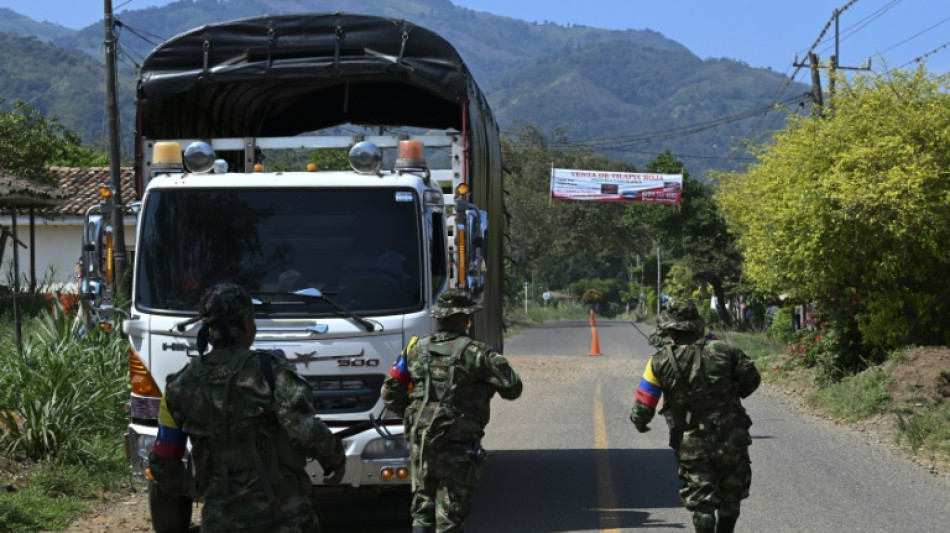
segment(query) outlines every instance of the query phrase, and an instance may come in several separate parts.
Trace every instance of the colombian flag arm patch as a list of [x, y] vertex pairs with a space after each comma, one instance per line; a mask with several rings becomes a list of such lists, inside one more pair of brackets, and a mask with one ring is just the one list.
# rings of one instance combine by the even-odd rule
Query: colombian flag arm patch
[[166, 401], [164, 395], [160, 404], [159, 415], [159, 421], [158, 434], [153, 447], [153, 452], [159, 457], [169, 459], [181, 459], [184, 455], [187, 436], [178, 426], [167, 407]]
[[401, 355], [389, 370], [389, 376], [393, 378], [402, 385], [407, 386], [411, 383], [411, 379], [409, 375], [407, 362], [404, 356]]
[[652, 357], [647, 365], [635, 394], [636, 401], [643, 404], [648, 407], [655, 408], [660, 400], [662, 393], [661, 384], [652, 371]]

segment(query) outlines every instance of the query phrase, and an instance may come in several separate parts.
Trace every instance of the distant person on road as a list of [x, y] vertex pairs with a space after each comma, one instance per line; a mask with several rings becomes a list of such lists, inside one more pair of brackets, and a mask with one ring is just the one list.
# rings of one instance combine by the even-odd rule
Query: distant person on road
[[740, 401], [753, 393], [760, 384], [760, 375], [753, 363], [742, 351], [714, 338], [710, 339], [704, 333], [704, 322], [692, 302], [677, 302], [671, 306], [658, 324], [672, 342], [664, 345], [648, 362], [635, 395], [636, 401], [630, 417], [640, 434], [648, 431], [661, 396], [665, 397], [661, 413], [666, 418], [670, 431], [669, 443], [679, 464], [678, 474], [684, 485], [680, 492], [683, 503], [691, 512], [696, 533], [729, 533], [734, 531], [740, 512], [740, 502], [749, 496], [751, 470], [748, 448], [751, 443], [749, 429], [752, 423]]
[[382, 397], [388, 409], [404, 418], [405, 433], [411, 446], [412, 503], [411, 514], [414, 533], [446, 533], [463, 531], [463, 521], [470, 514], [472, 494], [479, 483], [485, 455], [480, 443], [490, 416], [490, 400], [496, 392], [504, 399], [514, 400], [522, 394], [522, 382], [505, 358], [486, 343], [468, 337], [469, 316], [480, 308], [466, 291], [448, 290], [439, 295], [436, 306], [429, 314], [439, 320], [439, 332], [419, 339], [413, 338], [392, 368], [383, 385]]
[[[269, 352], [250, 349], [256, 333], [252, 300], [244, 288], [231, 284], [219, 284], [204, 292], [198, 306], [201, 325], [197, 338], [198, 355], [178, 373], [170, 375], [160, 407], [158, 436], [149, 458], [150, 471], [163, 491], [169, 495], [204, 500], [201, 525], [202, 532], [319, 532], [319, 523], [311, 502], [312, 484], [304, 469], [307, 456], [318, 459], [326, 475], [326, 483], [337, 484], [345, 472], [345, 458], [340, 440], [315, 415], [310, 387], [283, 357]], [[183, 463], [186, 439], [191, 439], [194, 479]], [[205, 354], [209, 342], [214, 349]]]

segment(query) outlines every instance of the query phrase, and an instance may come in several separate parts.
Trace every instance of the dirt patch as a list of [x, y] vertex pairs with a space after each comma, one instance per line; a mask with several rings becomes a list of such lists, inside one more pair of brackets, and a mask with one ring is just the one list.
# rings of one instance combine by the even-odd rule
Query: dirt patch
[[884, 369], [891, 373], [891, 379], [887, 386], [887, 391], [894, 401], [894, 408], [911, 407], [929, 407], [943, 404], [950, 396], [950, 350], [946, 347], [919, 347], [908, 353], [903, 361], [890, 362]]
[[816, 389], [812, 372], [805, 370], [784, 370], [779, 374], [774, 374], [766, 381], [769, 389], [779, 394], [787, 405], [805, 414], [832, 424], [845, 430], [862, 434], [872, 444], [889, 448], [895, 455], [903, 458], [931, 474], [950, 480], [950, 456], [923, 450], [915, 452], [905, 445], [898, 442], [898, 412], [908, 415], [942, 405], [950, 398], [950, 347], [941, 346], [911, 348], [902, 358], [890, 361], [883, 366], [883, 370], [891, 375], [885, 390], [891, 399], [891, 406], [888, 412], [860, 421], [849, 423], [822, 412], [810, 406], [806, 400]]

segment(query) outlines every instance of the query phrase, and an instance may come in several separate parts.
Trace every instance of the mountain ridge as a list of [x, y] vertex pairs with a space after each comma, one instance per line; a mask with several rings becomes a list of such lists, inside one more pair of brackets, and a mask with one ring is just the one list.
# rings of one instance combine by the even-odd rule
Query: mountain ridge
[[[489, 99], [502, 130], [517, 122], [536, 123], [544, 132], [565, 131], [569, 137], [613, 139], [713, 120], [773, 104], [778, 86], [790, 86], [782, 98], [806, 89], [769, 69], [757, 69], [732, 59], [701, 59], [685, 47], [652, 30], [607, 30], [583, 26], [528, 22], [456, 6], [448, 0], [312, 0], [180, 0], [163, 6], [124, 11], [117, 17], [122, 79], [120, 95], [123, 118], [123, 145], [131, 145], [131, 103], [134, 99], [134, 68], [162, 40], [202, 25], [253, 16], [309, 11], [364, 13], [405, 19], [438, 33], [455, 46]], [[688, 164], [693, 175], [701, 178], [710, 168], [731, 169], [738, 163], [732, 155], [745, 138], [760, 134], [745, 124], [725, 123], [708, 131], [603, 151], [641, 166], [650, 159], [649, 154], [669, 149], [675, 154], [695, 156]], [[35, 35], [60, 48], [86, 54], [101, 65], [102, 23], [55, 36]], [[105, 119], [76, 120], [69, 111], [61, 120], [88, 141], [104, 138]], [[16, 70], [7, 68], [13, 79], [0, 80], [0, 97], [28, 100], [34, 96], [16, 88]], [[0, 67], [26, 46], [6, 39], [0, 43]], [[57, 61], [50, 59], [50, 85], [54, 85]], [[51, 104], [40, 111], [64, 110]], [[102, 109], [104, 114], [104, 90], [100, 86]], [[71, 101], [68, 92], [58, 98]], [[56, 59], [52, 49], [43, 52]]]

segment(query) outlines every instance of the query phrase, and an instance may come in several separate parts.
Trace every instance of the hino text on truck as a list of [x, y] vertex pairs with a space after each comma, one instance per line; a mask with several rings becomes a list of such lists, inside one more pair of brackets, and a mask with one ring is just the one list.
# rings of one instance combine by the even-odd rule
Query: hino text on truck
[[[427, 315], [440, 291], [464, 286], [479, 296], [486, 310], [475, 317], [472, 334], [502, 349], [502, 242], [505, 224], [498, 129], [485, 98], [455, 49], [437, 34], [402, 20], [347, 14], [308, 14], [259, 17], [199, 27], [161, 44], [142, 62], [137, 83], [135, 242], [131, 302], [121, 326], [130, 343], [131, 422], [124, 438], [134, 478], [147, 483], [147, 457], [157, 431], [157, 414], [167, 375], [180, 369], [195, 354], [196, 307], [202, 291], [216, 283], [230, 280], [246, 287], [255, 299], [258, 333], [254, 348], [281, 351], [313, 386], [315, 407], [330, 427], [346, 433], [346, 488], [384, 490], [408, 485], [408, 449], [399, 420], [387, 415], [379, 396], [384, 376], [410, 338], [435, 332], [435, 321]], [[108, 323], [112, 307], [110, 234], [106, 205], [90, 210], [84, 234], [84, 299]], [[156, 531], [186, 530], [192, 502], [167, 496], [151, 483], [148, 498]], [[348, 156], [351, 170], [326, 170], [320, 152]], [[307, 466], [315, 486], [322, 482], [318, 463]]]

